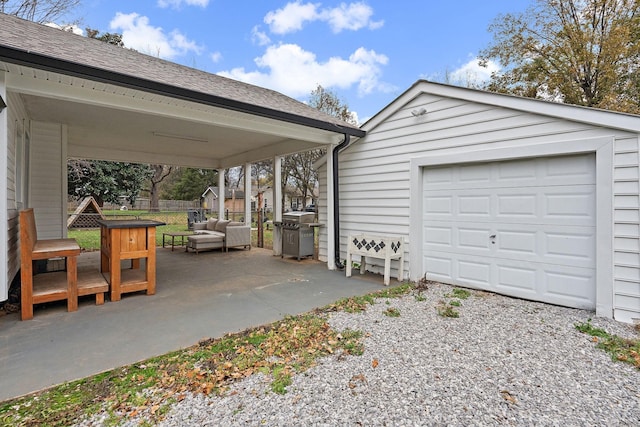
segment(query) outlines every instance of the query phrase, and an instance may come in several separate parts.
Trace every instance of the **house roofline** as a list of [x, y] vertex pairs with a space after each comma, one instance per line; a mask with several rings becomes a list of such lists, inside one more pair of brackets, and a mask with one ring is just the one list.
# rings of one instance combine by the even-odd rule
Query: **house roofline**
[[[381, 123], [390, 115], [410, 102], [417, 97], [423, 94], [428, 94], [490, 105], [574, 121], [609, 127], [627, 131], [640, 132], [640, 116], [633, 114], [615, 111], [525, 97], [451, 85], [423, 80], [419, 80], [388, 104], [360, 127], [366, 131], [370, 131]], [[610, 119], [616, 116], [616, 120]]]
[[128, 75], [35, 53], [0, 45], [0, 60], [18, 65], [49, 71], [108, 84], [115, 84], [120, 86], [211, 106], [290, 123], [332, 132], [359, 137], [365, 136], [366, 132], [361, 129], [341, 125], [307, 117], [218, 96]]

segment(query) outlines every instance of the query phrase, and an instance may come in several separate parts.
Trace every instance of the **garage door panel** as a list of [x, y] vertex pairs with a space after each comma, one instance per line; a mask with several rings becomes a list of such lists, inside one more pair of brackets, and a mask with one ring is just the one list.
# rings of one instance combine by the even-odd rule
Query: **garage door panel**
[[453, 197], [449, 195], [444, 194], [442, 195], [435, 195], [429, 198], [427, 203], [425, 205], [425, 214], [431, 217], [437, 218], [439, 216], [450, 217], [453, 213]]
[[472, 228], [461, 226], [457, 227], [457, 247], [463, 249], [478, 250], [482, 250], [483, 252], [487, 252], [491, 250], [491, 240], [489, 237], [492, 233], [490, 228]]
[[595, 225], [595, 215], [594, 217], [596, 196], [594, 187], [580, 189], [574, 189], [571, 191], [562, 191], [560, 188], [554, 189], [558, 192], [548, 192], [545, 194], [543, 215], [547, 218], [562, 220], [578, 221], [584, 225]]
[[565, 185], [588, 184], [595, 184], [595, 177], [594, 158], [590, 155], [584, 155], [582, 156], [573, 156], [551, 157], [539, 160], [543, 166], [542, 175], [542, 185], [558, 185], [559, 183]]
[[457, 171], [457, 177], [454, 170], [454, 179], [468, 187], [485, 188], [492, 180], [492, 170], [481, 165], [471, 164], [473, 165], [460, 166]]
[[453, 244], [452, 237], [452, 231], [450, 226], [426, 226], [424, 230], [425, 239], [424, 242], [427, 246], [432, 247], [432, 246], [439, 247], [451, 248]]
[[494, 185], [503, 187], [517, 185], [535, 185], [538, 173], [535, 159], [528, 160], [520, 160], [508, 162], [495, 163], [492, 168], [496, 170], [496, 180]]
[[566, 305], [566, 301], [568, 300], [573, 302], [572, 306], [580, 308], [593, 308], [593, 303], [596, 297], [595, 277], [585, 272], [581, 273], [580, 271], [565, 269], [565, 271], [559, 271], [551, 268], [544, 272], [544, 279], [543, 283], [547, 286], [544, 290], [545, 302]]
[[423, 180], [424, 189], [426, 190], [432, 188], [438, 189], [444, 187], [442, 186], [450, 187], [454, 184], [453, 175], [454, 171], [454, 167], [441, 167], [433, 170], [428, 176], [424, 175]]
[[578, 263], [582, 266], [591, 266], [595, 265], [595, 243], [596, 237], [592, 229], [585, 229], [583, 233], [563, 230], [549, 231], [544, 234], [545, 239], [544, 252], [544, 258], [550, 262], [559, 263]]
[[534, 296], [537, 292], [536, 285], [538, 281], [536, 269], [530, 267], [514, 265], [496, 265], [497, 278], [496, 283], [498, 289], [500, 289], [505, 293], [509, 293], [509, 291], [526, 292]]
[[470, 259], [461, 260], [457, 259], [455, 264], [457, 268], [457, 276], [456, 278], [467, 283], [487, 288], [490, 286], [491, 280], [491, 263], [485, 260], [468, 260]]
[[538, 233], [535, 231], [509, 230], [503, 230], [496, 233], [496, 239], [500, 239], [496, 247], [496, 256], [504, 257], [515, 256], [524, 256], [528, 259], [532, 260], [537, 260], [538, 246], [537, 248]]
[[455, 276], [453, 270], [453, 260], [445, 253], [438, 256], [437, 252], [433, 254], [435, 255], [425, 256], [424, 260], [424, 264], [428, 272], [431, 280], [452, 280]]
[[589, 154], [571, 157], [553, 158], [542, 158], [430, 169], [424, 170], [423, 187], [423, 263], [427, 278], [499, 292], [514, 296], [582, 308], [593, 308], [595, 299], [596, 231], [595, 156]]
[[455, 204], [457, 207], [456, 212], [458, 217], [471, 219], [482, 218], [489, 219], [491, 214], [491, 194], [485, 194], [477, 195], [479, 194], [467, 195], [463, 194], [456, 197]]
[[538, 203], [538, 195], [534, 193], [526, 193], [518, 192], [518, 194], [496, 194], [495, 196], [497, 200], [497, 208], [496, 217], [501, 218], [518, 217], [518, 221], [522, 221], [524, 219], [535, 220], [538, 216], [537, 207]]

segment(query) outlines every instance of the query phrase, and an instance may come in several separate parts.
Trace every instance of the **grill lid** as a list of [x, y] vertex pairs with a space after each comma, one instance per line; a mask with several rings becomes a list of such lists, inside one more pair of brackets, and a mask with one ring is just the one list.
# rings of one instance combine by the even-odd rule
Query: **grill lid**
[[283, 222], [290, 223], [312, 223], [315, 218], [315, 213], [311, 212], [289, 212], [283, 214]]

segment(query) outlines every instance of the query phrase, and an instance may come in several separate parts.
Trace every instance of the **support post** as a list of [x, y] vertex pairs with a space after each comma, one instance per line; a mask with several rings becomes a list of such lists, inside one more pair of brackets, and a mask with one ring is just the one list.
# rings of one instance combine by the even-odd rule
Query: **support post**
[[218, 169], [218, 193], [219, 191], [218, 198], [218, 217], [220, 220], [225, 219], [225, 214], [224, 216], [225, 208], [225, 177], [224, 179], [225, 173], [225, 169]]
[[281, 223], [282, 219], [282, 157], [276, 156], [274, 159], [273, 169], [274, 173], [273, 198], [273, 220], [274, 224], [273, 231], [273, 256], [280, 256], [282, 252], [282, 239], [281, 226], [277, 225]]
[[244, 203], [245, 221], [244, 219], [245, 224], [250, 226], [251, 224], [252, 213], [251, 212], [251, 193], [252, 189], [251, 168], [251, 163], [246, 163], [244, 166], [244, 190], [245, 194]]

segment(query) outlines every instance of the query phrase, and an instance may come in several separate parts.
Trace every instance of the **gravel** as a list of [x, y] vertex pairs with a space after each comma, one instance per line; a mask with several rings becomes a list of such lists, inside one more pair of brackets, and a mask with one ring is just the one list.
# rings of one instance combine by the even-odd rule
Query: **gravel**
[[[295, 376], [285, 395], [270, 392], [270, 378], [260, 375], [255, 375], [236, 384], [223, 396], [190, 395], [171, 408], [161, 426], [243, 426], [247, 425], [290, 426], [312, 425], [323, 426], [347, 425], [351, 426], [484, 425], [640, 426], [640, 371], [628, 364], [612, 361], [606, 353], [596, 348], [590, 336], [578, 332], [573, 325], [591, 319], [594, 326], [626, 338], [639, 337], [633, 326], [594, 316], [592, 312], [548, 305], [476, 291], [457, 308], [459, 319], [438, 315], [437, 308], [453, 288], [447, 285], [433, 283], [422, 294], [424, 301], [410, 295], [396, 299], [383, 299], [360, 314], [333, 313], [328, 321], [336, 330], [353, 329], [365, 332], [365, 353], [360, 356], [335, 355], [321, 359], [315, 367]], [[400, 317], [391, 317], [384, 314], [390, 307], [400, 311]], [[138, 425], [143, 418], [128, 420], [127, 424]]]

